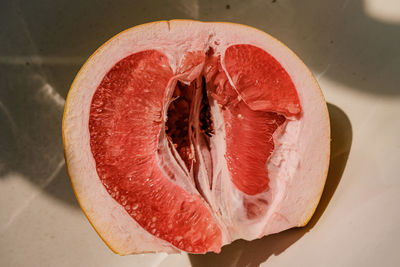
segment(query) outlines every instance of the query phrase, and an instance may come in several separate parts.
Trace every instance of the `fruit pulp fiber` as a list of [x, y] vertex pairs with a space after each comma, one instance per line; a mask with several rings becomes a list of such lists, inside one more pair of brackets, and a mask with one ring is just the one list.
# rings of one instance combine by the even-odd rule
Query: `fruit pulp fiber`
[[[265, 165], [274, 149], [273, 133], [289, 118], [300, 114], [301, 108], [295, 88], [289, 76], [279, 63], [265, 51], [250, 45], [234, 45], [227, 48], [224, 55], [224, 70], [221, 57], [214, 54], [212, 50], [187, 52], [181, 65], [174, 71], [171, 67], [168, 57], [158, 50], [147, 50], [133, 54], [121, 60], [108, 72], [99, 85], [93, 97], [90, 112], [89, 126], [91, 151], [95, 160], [97, 173], [107, 191], [130, 215], [136, 222], [153, 235], [169, 242], [174, 246], [182, 250], [195, 253], [204, 253], [208, 251], [219, 251], [223, 242], [220, 223], [204, 199], [203, 191], [196, 178], [200, 163], [196, 149], [196, 135], [200, 135], [207, 149], [211, 149], [210, 140], [220, 129], [214, 128], [213, 117], [210, 105], [217, 103], [223, 117], [226, 151], [224, 156], [232, 183], [243, 193], [252, 196], [268, 190], [268, 171]], [[156, 159], [161, 135], [166, 137], [171, 149], [177, 152], [187, 172], [191, 174], [197, 194], [188, 191], [174, 181], [179, 178], [172, 172], [162, 168]], [[188, 83], [182, 78], [199, 65], [202, 69], [199, 76]], [[257, 207], [244, 203], [249, 218], [257, 216]], [[213, 185], [210, 177], [209, 186]]]

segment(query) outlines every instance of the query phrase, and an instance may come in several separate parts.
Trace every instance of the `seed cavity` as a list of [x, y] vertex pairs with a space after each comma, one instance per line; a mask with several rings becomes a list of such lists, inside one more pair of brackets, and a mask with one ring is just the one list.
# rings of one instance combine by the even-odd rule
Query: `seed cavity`
[[[213, 125], [205, 80], [204, 75], [200, 79], [196, 79], [189, 85], [183, 84], [182, 82], [178, 81], [175, 87], [172, 99], [174, 99], [170, 105], [167, 114], [168, 118], [166, 124], [166, 133], [168, 137], [184, 162], [187, 168], [191, 169], [195, 156], [195, 151], [193, 151], [193, 141], [197, 126], [201, 134], [211, 137], [214, 133]], [[200, 109], [195, 111], [194, 107], [196, 101], [200, 101]]]

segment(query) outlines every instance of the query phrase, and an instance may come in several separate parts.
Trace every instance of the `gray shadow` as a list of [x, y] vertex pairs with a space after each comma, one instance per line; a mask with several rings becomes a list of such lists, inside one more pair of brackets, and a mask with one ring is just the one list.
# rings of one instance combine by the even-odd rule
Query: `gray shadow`
[[[324, 76], [349, 88], [348, 90], [357, 90], [366, 93], [389, 97], [400, 94], [400, 77], [399, 73], [400, 59], [400, 52], [398, 44], [400, 43], [400, 24], [392, 23], [375, 18], [368, 14], [366, 5], [364, 0], [329, 0], [325, 1], [311, 0], [298, 1], [294, 0], [255, 1], [231, 1], [230, 10], [233, 20], [257, 27], [271, 34], [279, 39], [299, 55], [314, 73], [317, 77]], [[252, 15], [243, 17], [244, 13]]]
[[170, 14], [167, 18], [181, 17], [185, 15], [172, 5], [162, 9], [154, 9], [154, 3], [142, 3], [142, 1], [126, 1], [117, 5], [110, 1], [99, 1], [95, 3], [88, 1], [70, 1], [62, 0], [57, 2], [44, 0], [35, 2], [27, 1], [5, 1], [0, 3], [0, 80], [0, 179], [7, 179], [9, 174], [18, 173], [49, 195], [74, 207], [79, 208], [66, 171], [64, 160], [61, 127], [65, 99], [74, 77], [87, 57], [103, 43], [117, 33], [136, 24], [165, 18], [165, 14]]
[[[160, 3], [154, 0], [144, 1], [121, 1], [117, 4], [112, 1], [96, 1], [96, 5], [92, 1], [63, 0], [57, 1], [42, 0], [38, 1], [22, 1], [13, 5], [17, 15], [23, 18], [23, 27], [35, 49], [34, 54], [48, 58], [41, 66], [47, 80], [64, 98], [73, 79], [82, 64], [97, 48], [114, 35], [130, 27], [152, 21], [178, 18], [185, 19], [195, 19], [207, 21], [229, 21], [251, 25], [267, 32], [281, 40], [299, 55], [317, 76], [324, 75], [331, 79], [354, 89], [369, 93], [389, 96], [400, 93], [400, 76], [397, 69], [400, 64], [400, 53], [398, 47], [400, 40], [400, 25], [377, 20], [366, 13], [366, 8], [363, 0], [329, 0], [325, 1], [311, 0], [298, 1], [294, 0], [278, 0], [274, 1], [252, 0], [245, 1], [237, 0], [224, 1], [202, 0], [167, 0]], [[24, 48], [18, 45], [12, 45], [5, 54], [18, 56]], [[4, 14], [5, 21], [4, 25], [10, 25], [9, 12]], [[21, 29], [15, 30], [21, 33]]]
[[260, 239], [251, 241], [238, 240], [229, 245], [224, 246], [220, 254], [210, 253], [203, 255], [188, 254], [193, 267], [200, 267], [204, 266], [211, 267], [223, 266], [242, 267], [256, 267], [267, 260], [272, 255], [279, 255], [313, 228], [325, 211], [342, 177], [350, 151], [352, 142], [352, 129], [350, 120], [344, 112], [338, 107], [332, 104], [328, 104], [329, 113], [331, 122], [331, 153], [329, 170], [324, 190], [318, 206], [311, 220], [306, 227], [289, 229], [283, 232], [264, 237]]
[[[284, 0], [268, 1], [257, 0], [239, 1], [190, 0], [142, 1], [93, 1], [60, 0], [17, 1], [5, 0], [0, 2], [0, 107], [0, 179], [4, 179], [8, 173], [17, 172], [55, 198], [76, 206], [65, 168], [58, 166], [63, 159], [61, 132], [61, 121], [63, 109], [63, 102], [74, 77], [85, 60], [102, 44], [117, 33], [127, 28], [147, 22], [164, 19], [182, 18], [210, 21], [230, 21], [251, 25], [270, 33], [291, 47], [318, 76], [323, 74], [330, 79], [356, 90], [389, 97], [399, 93], [400, 75], [396, 75], [400, 61], [397, 45], [400, 41], [400, 26], [378, 21], [369, 17], [364, 11], [363, 1], [332, 0], [322, 1], [315, 0], [295, 1]], [[63, 187], [57, 190], [49, 185], [59, 183], [58, 179], [62, 180]], [[60, 190], [66, 190], [65, 197], [60, 197]]]
[[[0, 92], [0, 179], [6, 179], [10, 173], [18, 173], [37, 186], [57, 199], [78, 207], [66, 172], [64, 163], [61, 130], [61, 125], [63, 106], [62, 98], [58, 97], [52, 86], [46, 82], [36, 66], [14, 66], [5, 68], [0, 64], [0, 79], [8, 79], [14, 76], [15, 80], [7, 84]], [[54, 185], [61, 186], [55, 190]], [[22, 79], [16, 76], [21, 75]]]

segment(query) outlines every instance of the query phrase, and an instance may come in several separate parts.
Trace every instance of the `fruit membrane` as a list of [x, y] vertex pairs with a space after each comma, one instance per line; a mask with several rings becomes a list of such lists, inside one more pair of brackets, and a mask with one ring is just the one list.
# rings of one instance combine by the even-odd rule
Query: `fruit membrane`
[[[325, 179], [329, 155], [329, 122], [323, 97], [312, 75], [295, 55], [272, 37], [253, 28], [232, 24], [185, 21], [173, 21], [149, 24], [123, 32], [100, 48], [81, 71], [73, 85], [68, 99], [76, 108], [66, 107], [63, 129], [67, 163], [74, 188], [83, 210], [103, 238], [116, 252], [123, 254], [153, 251], [204, 253], [210, 251], [219, 252], [223, 245], [240, 238], [251, 240], [292, 227], [304, 225], [310, 218], [320, 197]], [[82, 158], [88, 165], [76, 162]], [[79, 150], [83, 155], [77, 156]]]

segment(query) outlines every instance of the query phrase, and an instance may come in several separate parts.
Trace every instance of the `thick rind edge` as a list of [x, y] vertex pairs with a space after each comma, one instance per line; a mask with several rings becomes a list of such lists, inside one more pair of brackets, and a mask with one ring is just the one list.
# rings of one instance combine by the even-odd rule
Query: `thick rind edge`
[[[330, 125], [330, 121], [328, 109], [325, 97], [320, 86], [312, 72], [310, 70], [297, 54], [281, 41], [268, 33], [261, 30], [255, 27], [247, 25], [231, 22], [217, 22], [211, 21], [205, 23], [210, 23], [229, 24], [238, 25], [242, 27], [247, 27], [269, 36], [277, 42], [288, 49], [289, 52], [300, 62], [301, 62], [312, 78], [316, 86], [319, 90], [320, 95], [325, 104], [325, 112], [326, 120], [328, 123], [328, 127], [329, 131], [328, 136], [329, 150], [327, 156], [328, 160], [327, 161], [327, 165], [325, 169], [324, 179], [324, 183], [319, 195], [319, 198], [311, 213], [305, 216], [304, 222], [299, 224], [298, 227], [302, 227], [307, 225], [312, 218], [316, 210], [321, 199], [322, 195], [326, 182], [329, 169], [330, 157], [331, 149], [330, 144], [331, 140]], [[174, 21], [195, 21], [193, 20], [171, 20]]]
[[327, 156], [328, 160], [327, 161], [327, 165], [325, 169], [324, 182], [319, 195], [319, 198], [311, 213], [305, 217], [304, 222], [299, 224], [298, 227], [302, 227], [308, 224], [312, 218], [317, 208], [322, 197], [323, 191], [325, 187], [328, 174], [329, 170], [331, 149], [330, 142], [331, 144], [330, 118], [326, 100], [321, 88], [315, 77], [311, 71], [299, 56], [285, 44], [281, 41], [268, 33], [261, 30], [255, 27], [250, 26], [231, 22], [209, 22], [212, 23], [218, 23], [225, 24], [223, 23], [238, 25], [245, 27], [247, 27], [260, 32], [268, 35], [277, 42], [288, 49], [291, 54], [295, 57], [303, 64], [305, 68], [309, 73], [310, 77], [312, 77], [313, 81], [318, 89], [321, 97], [325, 104], [325, 112], [326, 120], [328, 123], [328, 130], [329, 128], [328, 138], [329, 148]]
[[[75, 187], [70, 174], [68, 162], [66, 154], [65, 139], [64, 128], [65, 130], [65, 120], [68, 102], [69, 97], [71, 93], [71, 89], [72, 89], [78, 77], [85, 68], [86, 66], [96, 54], [100, 51], [109, 43], [116, 38], [122, 34], [131, 30], [135, 28], [144, 27], [152, 24], [163, 23], [163, 22], [170, 23], [167, 20], [163, 21], [156, 21], [142, 24], [134, 26], [124, 30], [110, 38], [92, 53], [85, 62], [79, 70], [70, 86], [66, 99], [65, 103], [63, 116], [62, 121], [62, 138], [63, 142], [64, 156], [66, 164], [66, 168], [74, 193], [79, 204], [85, 216], [88, 220], [91, 225], [98, 235], [111, 251], [112, 251], [116, 254], [123, 256], [129, 254], [121, 253], [104, 239], [97, 229], [85, 210], [85, 207], [81, 203]], [[153, 253], [157, 251], [139, 251], [135, 253], [128, 253], [131, 254], [136, 254]]]
[[[70, 174], [68, 162], [65, 152], [66, 151], [65, 136], [64, 129], [65, 131], [65, 120], [69, 97], [72, 89], [78, 77], [82, 72], [82, 71], [95, 55], [99, 52], [109, 43], [124, 33], [130, 31], [134, 29], [147, 27], [154, 24], [176, 22], [182, 23], [193, 22], [201, 22], [194, 20], [187, 20], [180, 19], [176, 20], [165, 21], [159, 21], [151, 22], [135, 26], [127, 29], [117, 34], [111, 38], [99, 47], [86, 61], [80, 69], [74, 79], [72, 83], [66, 99], [62, 123], [62, 134], [64, 150], [64, 154], [66, 162], [67, 171], [70, 178], [73, 189], [79, 204], [82, 210], [90, 223], [97, 233], [108, 247], [115, 253], [121, 255], [125, 255], [125, 253], [121, 253], [104, 239], [97, 229], [93, 223], [85, 210], [85, 207], [81, 203], [75, 187]], [[286, 48], [293, 56], [297, 58], [298, 62], [301, 62], [309, 73], [310, 77], [312, 77], [314, 82], [316, 86], [319, 90], [320, 95], [325, 104], [325, 112], [326, 120], [328, 123], [328, 129], [330, 129], [330, 125], [328, 109], [326, 103], [324, 96], [320, 87], [313, 74], [299, 57], [289, 48], [283, 43], [279, 40], [267, 33], [261, 30], [251, 26], [230, 22], [215, 22], [209, 21], [201, 23], [225, 24], [229, 24], [236, 25], [242, 27], [246, 27], [259, 32], [267, 35], [273, 39], [278, 43]], [[312, 212], [304, 217], [304, 222], [299, 224], [298, 227], [305, 226], [310, 221], [316, 209], [321, 198], [323, 192], [324, 186], [320, 190], [319, 198], [312, 210]], [[324, 185], [325, 185], [329, 168], [330, 148], [327, 155], [328, 158], [327, 163], [325, 170], [324, 181]], [[128, 254], [150, 253], [156, 251], [138, 251], [135, 253], [130, 253]], [[328, 138], [327, 142], [330, 143], [330, 132], [329, 130]]]

